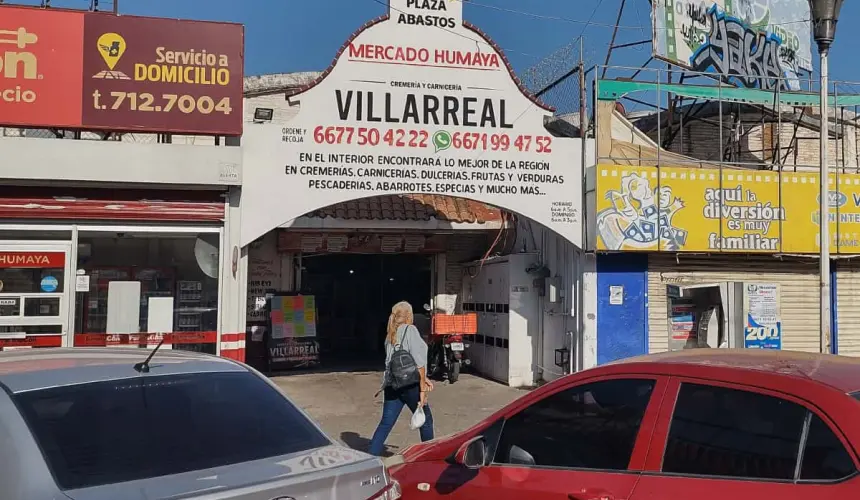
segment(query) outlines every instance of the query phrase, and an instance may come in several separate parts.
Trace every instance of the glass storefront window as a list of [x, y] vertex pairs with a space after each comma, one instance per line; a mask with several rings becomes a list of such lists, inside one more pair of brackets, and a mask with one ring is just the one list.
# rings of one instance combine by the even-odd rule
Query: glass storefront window
[[[89, 276], [89, 291], [77, 293], [75, 321], [75, 333], [168, 333], [160, 331], [150, 332], [148, 321], [150, 304], [164, 305], [151, 299], [168, 298], [173, 302], [172, 332], [204, 332], [217, 330], [219, 234], [215, 233], [195, 234], [153, 233], [146, 232], [96, 233], [81, 231], [78, 237], [78, 274]], [[215, 344], [178, 344], [173, 349], [187, 349], [215, 353]], [[129, 307], [139, 307], [139, 319], [136, 325], [129, 325], [128, 317], [116, 317], [123, 311], [127, 311]], [[108, 331], [109, 316], [111, 325], [124, 324], [129, 328], [123, 331]], [[118, 295], [110, 302], [116, 310], [110, 311], [108, 305], [111, 291]], [[165, 317], [160, 317], [160, 325], [165, 325]], [[135, 306], [130, 302], [135, 300], [139, 303]]]
[[24, 240], [0, 240], [0, 350], [21, 347], [57, 347], [63, 344], [63, 337], [67, 332], [67, 310], [68, 304], [67, 283], [67, 258], [69, 246], [63, 242], [35, 243]]
[[[51, 268], [16, 268], [4, 267], [0, 269], [0, 293], [4, 293], [8, 294], [13, 293], [27, 294], [46, 293], [60, 293], [64, 288], [65, 271], [63, 267]], [[24, 251], [19, 254], [23, 255]]]
[[0, 325], [0, 334], [13, 333], [23, 333], [27, 335], [59, 335], [63, 333], [63, 325], [57, 324], [55, 325]]
[[24, 300], [24, 316], [27, 317], [52, 316], [60, 316], [60, 297], [26, 297]]
[[71, 241], [72, 233], [71, 229], [65, 230], [45, 230], [36, 225], [18, 229], [0, 229], [0, 241], [25, 241], [29, 242], [52, 241]]

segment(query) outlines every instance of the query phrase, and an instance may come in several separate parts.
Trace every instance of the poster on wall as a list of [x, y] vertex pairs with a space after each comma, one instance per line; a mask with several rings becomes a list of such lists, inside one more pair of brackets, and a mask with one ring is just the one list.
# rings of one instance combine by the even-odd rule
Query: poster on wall
[[744, 87], [769, 89], [799, 90], [798, 72], [812, 70], [811, 35], [809, 17], [809, 4], [807, 0], [656, 0], [652, 2], [653, 52], [655, 57], [691, 70], [726, 75], [733, 84]]
[[308, 367], [317, 365], [320, 361], [319, 350], [319, 345], [316, 339], [316, 310], [315, 297], [311, 295], [299, 295], [291, 294], [271, 294], [269, 301], [269, 333], [267, 341], [268, 367], [273, 370]]
[[247, 322], [251, 323], [267, 321], [266, 296], [280, 288], [281, 270], [276, 238], [275, 234], [268, 234], [250, 244], [248, 252], [248, 268], [247, 313]]
[[380, 195], [424, 193], [471, 199], [513, 211], [547, 226], [580, 248], [582, 244], [581, 139], [552, 137], [543, 124], [554, 111], [528, 92], [514, 75], [503, 53], [478, 29], [462, 19], [463, 2], [439, 1], [390, 0], [390, 14], [363, 26], [342, 48], [331, 67], [313, 84], [286, 99], [298, 111], [283, 124], [258, 124], [247, 126], [243, 136], [244, 165], [248, 165], [243, 182], [242, 245], [246, 244], [272, 229], [312, 211], [341, 202]]
[[310, 295], [294, 295], [280, 296], [276, 295], [271, 298], [271, 307], [270, 318], [272, 322], [271, 336], [276, 339], [285, 338], [307, 338], [316, 336], [316, 312], [315, 297]]
[[681, 350], [689, 347], [693, 347], [698, 343], [698, 338], [696, 332], [696, 310], [695, 305], [687, 301], [669, 300], [669, 351]]
[[782, 327], [780, 307], [780, 285], [767, 283], [746, 283], [744, 287], [744, 302], [745, 334], [744, 347], [755, 349], [774, 349], [778, 350], [782, 348]]

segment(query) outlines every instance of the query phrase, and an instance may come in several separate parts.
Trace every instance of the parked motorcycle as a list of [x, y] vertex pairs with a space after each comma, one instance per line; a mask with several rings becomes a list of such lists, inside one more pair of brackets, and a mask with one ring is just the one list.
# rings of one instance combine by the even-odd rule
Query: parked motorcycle
[[[431, 335], [428, 344], [428, 370], [431, 377], [448, 379], [449, 383], [453, 384], [458, 380], [463, 366], [467, 366], [471, 363], [466, 354], [466, 350], [470, 345], [467, 340], [469, 336], [477, 333], [477, 317], [474, 313], [470, 314], [452, 315], [431, 313]], [[428, 313], [431, 309], [429, 305], [425, 304], [424, 308]]]

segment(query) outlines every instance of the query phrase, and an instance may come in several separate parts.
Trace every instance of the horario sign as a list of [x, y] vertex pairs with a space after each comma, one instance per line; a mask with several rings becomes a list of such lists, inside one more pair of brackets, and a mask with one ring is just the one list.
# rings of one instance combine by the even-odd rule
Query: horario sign
[[549, 227], [580, 247], [582, 235], [581, 188], [582, 173], [580, 140], [554, 137], [543, 126], [553, 110], [523, 89], [503, 54], [481, 31], [462, 19], [462, 2], [443, 0], [390, 0], [389, 14], [364, 26], [345, 43], [330, 67], [314, 83], [286, 99], [299, 111], [284, 125], [265, 124], [246, 127], [243, 139], [244, 158], [242, 241], [244, 246], [277, 226], [319, 208], [354, 199], [389, 194], [426, 193], [479, 200], [523, 215]]

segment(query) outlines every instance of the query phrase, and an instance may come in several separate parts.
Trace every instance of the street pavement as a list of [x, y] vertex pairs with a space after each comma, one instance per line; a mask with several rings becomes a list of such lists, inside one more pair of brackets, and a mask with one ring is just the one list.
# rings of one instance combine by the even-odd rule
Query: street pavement
[[[374, 393], [378, 390], [382, 376], [380, 372], [364, 372], [315, 373], [273, 376], [272, 380], [297, 404], [315, 419], [329, 436], [354, 449], [365, 452], [381, 415], [382, 402], [381, 395], [374, 399]], [[430, 394], [429, 401], [433, 414], [436, 437], [464, 430], [525, 393], [525, 391], [511, 388], [470, 374], [462, 374], [458, 383], [435, 382], [435, 390]], [[418, 431], [411, 431], [408, 426], [411, 412], [405, 407], [387, 442], [387, 453], [396, 453], [406, 447], [419, 441]]]

